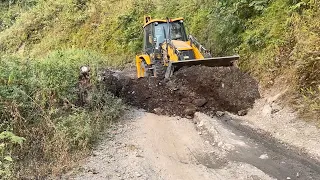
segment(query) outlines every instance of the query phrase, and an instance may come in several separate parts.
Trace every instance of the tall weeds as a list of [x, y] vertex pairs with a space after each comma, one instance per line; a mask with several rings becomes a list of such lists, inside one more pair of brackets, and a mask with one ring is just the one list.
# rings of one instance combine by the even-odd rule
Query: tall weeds
[[[57, 51], [53, 52], [43, 59], [21, 59], [21, 58], [5, 56], [1, 58], [0, 79], [0, 103], [2, 107], [0, 110], [1, 118], [1, 132], [12, 132], [17, 136], [25, 138], [24, 142], [19, 141], [20, 146], [16, 146], [11, 153], [12, 161], [6, 162], [9, 164], [16, 161], [16, 169], [10, 169], [17, 173], [17, 177], [22, 177], [36, 175], [36, 178], [42, 178], [51, 173], [55, 174], [60, 173], [72, 164], [75, 159], [77, 154], [84, 153], [89, 150], [92, 144], [96, 139], [103, 128], [107, 126], [120, 116], [123, 104], [111, 95], [96, 87], [97, 73], [98, 69], [102, 67], [106, 60], [95, 53], [90, 53], [83, 50], [69, 50], [67, 51]], [[89, 89], [88, 99], [84, 106], [78, 106], [77, 102], [79, 99], [79, 69], [81, 65], [90, 65], [91, 69], [91, 81], [92, 85]]]

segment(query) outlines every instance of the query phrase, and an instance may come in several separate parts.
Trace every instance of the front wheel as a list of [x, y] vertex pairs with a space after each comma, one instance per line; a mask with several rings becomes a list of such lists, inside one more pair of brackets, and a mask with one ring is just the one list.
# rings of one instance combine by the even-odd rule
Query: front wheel
[[150, 76], [150, 72], [149, 71], [151, 70], [149, 70], [147, 65], [145, 61], [143, 61], [142, 60], [141, 65], [140, 69], [141, 67], [140, 71], [142, 76], [145, 77], [149, 77]]
[[153, 70], [154, 76], [160, 79], [163, 79], [165, 74], [166, 67], [164, 66], [162, 61], [160, 60], [158, 60], [158, 62], [157, 60], [153, 66]]

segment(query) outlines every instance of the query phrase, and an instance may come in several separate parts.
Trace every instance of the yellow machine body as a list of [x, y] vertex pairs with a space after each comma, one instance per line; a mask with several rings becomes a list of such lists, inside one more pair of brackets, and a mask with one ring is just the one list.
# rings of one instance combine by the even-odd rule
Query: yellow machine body
[[159, 76], [159, 69], [163, 69], [165, 66], [165, 77], [168, 78], [173, 74], [173, 72], [184, 66], [202, 65], [209, 66], [232, 66], [234, 62], [238, 60], [240, 56], [215, 57], [214, 59], [210, 54], [192, 35], [187, 36], [183, 22], [184, 18], [166, 19], [153, 19], [149, 16], [145, 16], [143, 28], [144, 28], [144, 46], [142, 54], [136, 56], [137, 77], [140, 78], [148, 76]]

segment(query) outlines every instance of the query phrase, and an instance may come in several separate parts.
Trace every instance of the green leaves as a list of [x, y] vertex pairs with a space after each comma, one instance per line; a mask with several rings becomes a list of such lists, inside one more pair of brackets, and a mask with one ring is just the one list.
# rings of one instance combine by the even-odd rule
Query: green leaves
[[261, 11], [266, 8], [267, 3], [268, 5], [269, 0], [261, 0], [259, 1], [254, 1], [250, 2], [249, 6], [252, 7], [254, 7], [255, 10], [260, 11]]
[[5, 155], [4, 160], [11, 162], [13, 162], [13, 158], [12, 160], [11, 156], [6, 156]]
[[12, 178], [13, 170], [13, 165], [14, 161], [12, 157], [13, 146], [14, 147], [17, 143], [21, 148], [23, 141], [25, 141], [26, 140], [22, 137], [17, 136], [13, 133], [9, 131], [4, 131], [0, 133], [0, 176], [1, 178], [10, 179]]
[[5, 132], [0, 133], [0, 140], [4, 141], [8, 141], [13, 144], [17, 144], [22, 145], [23, 141], [25, 141], [25, 138], [14, 135], [12, 132], [8, 131], [3, 131]]
[[[74, 49], [64, 51], [54, 51], [45, 57], [38, 59], [29, 59], [11, 56], [0, 56], [0, 133], [0, 177], [6, 176], [11, 177], [13, 164], [30, 161], [50, 162], [50, 164], [41, 163], [37, 168], [43, 168], [41, 172], [46, 172], [51, 169], [54, 162], [61, 169], [59, 162], [65, 161], [61, 159], [68, 156], [70, 159], [75, 151], [86, 151], [91, 147], [92, 143], [97, 137], [101, 129], [119, 117], [123, 107], [123, 104], [102, 89], [101, 90], [96, 87], [98, 72], [101, 68], [107, 67], [109, 59], [93, 51]], [[82, 106], [78, 106], [79, 94], [79, 78], [80, 68], [83, 64], [90, 66], [90, 86], [87, 90], [88, 96], [91, 100], [86, 104]], [[24, 167], [21, 169], [27, 171], [29, 167]], [[19, 161], [15, 161], [15, 157], [19, 157]], [[62, 155], [59, 153], [67, 153]]]

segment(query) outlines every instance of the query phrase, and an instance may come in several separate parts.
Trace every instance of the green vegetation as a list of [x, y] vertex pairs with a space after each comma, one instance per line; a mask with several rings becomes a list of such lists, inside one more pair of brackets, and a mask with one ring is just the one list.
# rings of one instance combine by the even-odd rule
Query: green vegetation
[[277, 78], [282, 77], [288, 82], [284, 83], [289, 86], [296, 97], [292, 102], [294, 103], [296, 108], [304, 115], [315, 118], [319, 121], [320, 105], [320, 58], [319, 54], [320, 28], [320, 13], [319, 9], [320, 5], [317, 1], [305, 1], [299, 2], [287, 0], [283, 1], [278, 0], [270, 4], [264, 11], [263, 15], [252, 20], [246, 31], [242, 34], [243, 42], [239, 49], [245, 60], [242, 61], [241, 66], [243, 69], [251, 72], [265, 84], [270, 81], [272, 84], [277, 81]]
[[320, 4], [315, 0], [216, 0], [212, 1], [202, 0], [183, 0], [179, 1], [163, 0], [148, 1], [138, 0], [126, 0], [116, 1], [98, 0], [94, 1], [84, 0], [2, 0], [0, 4], [0, 102], [1, 132], [13, 132], [13, 134], [2, 136], [0, 147], [2, 177], [9, 177], [12, 171], [39, 176], [50, 173], [60, 173], [67, 165], [69, 160], [74, 160], [73, 156], [89, 149], [96, 136], [95, 132], [120, 114], [121, 103], [111, 96], [94, 87], [90, 91], [92, 100], [84, 107], [76, 106], [77, 96], [78, 69], [81, 65], [88, 64], [92, 67], [92, 82], [95, 83], [97, 69], [104, 66], [120, 66], [134, 60], [134, 55], [140, 51], [142, 44], [142, 19], [146, 13], [160, 18], [171, 17], [184, 17], [188, 32], [196, 37], [215, 55], [230, 55], [238, 52], [241, 56], [240, 67], [260, 80], [263, 87], [278, 86], [279, 79], [286, 79], [279, 84], [289, 87], [291, 104], [305, 116], [319, 119], [320, 106]]
[[[106, 59], [97, 54], [83, 50], [67, 50], [65, 51], [53, 51], [45, 57], [41, 59], [23, 59], [12, 56], [3, 56], [0, 60], [1, 65], [0, 70], [0, 104], [1, 130], [5, 133], [14, 132], [5, 138], [0, 137], [3, 143], [1, 164], [5, 167], [4, 172], [1, 172], [1, 177], [9, 176], [14, 170], [20, 173], [20, 177], [35, 175], [39, 178], [51, 173], [58, 173], [66, 167], [70, 166], [75, 159], [81, 154], [86, 153], [97, 138], [100, 131], [121, 115], [123, 104], [111, 95], [95, 86], [97, 78], [97, 70], [106, 65]], [[88, 92], [85, 105], [79, 105], [79, 95], [82, 89], [78, 83], [79, 69], [80, 65], [90, 65], [91, 69], [91, 87], [87, 88]], [[12, 164], [15, 160], [19, 160], [16, 164], [15, 169]], [[20, 139], [14, 135], [24, 137]]]

